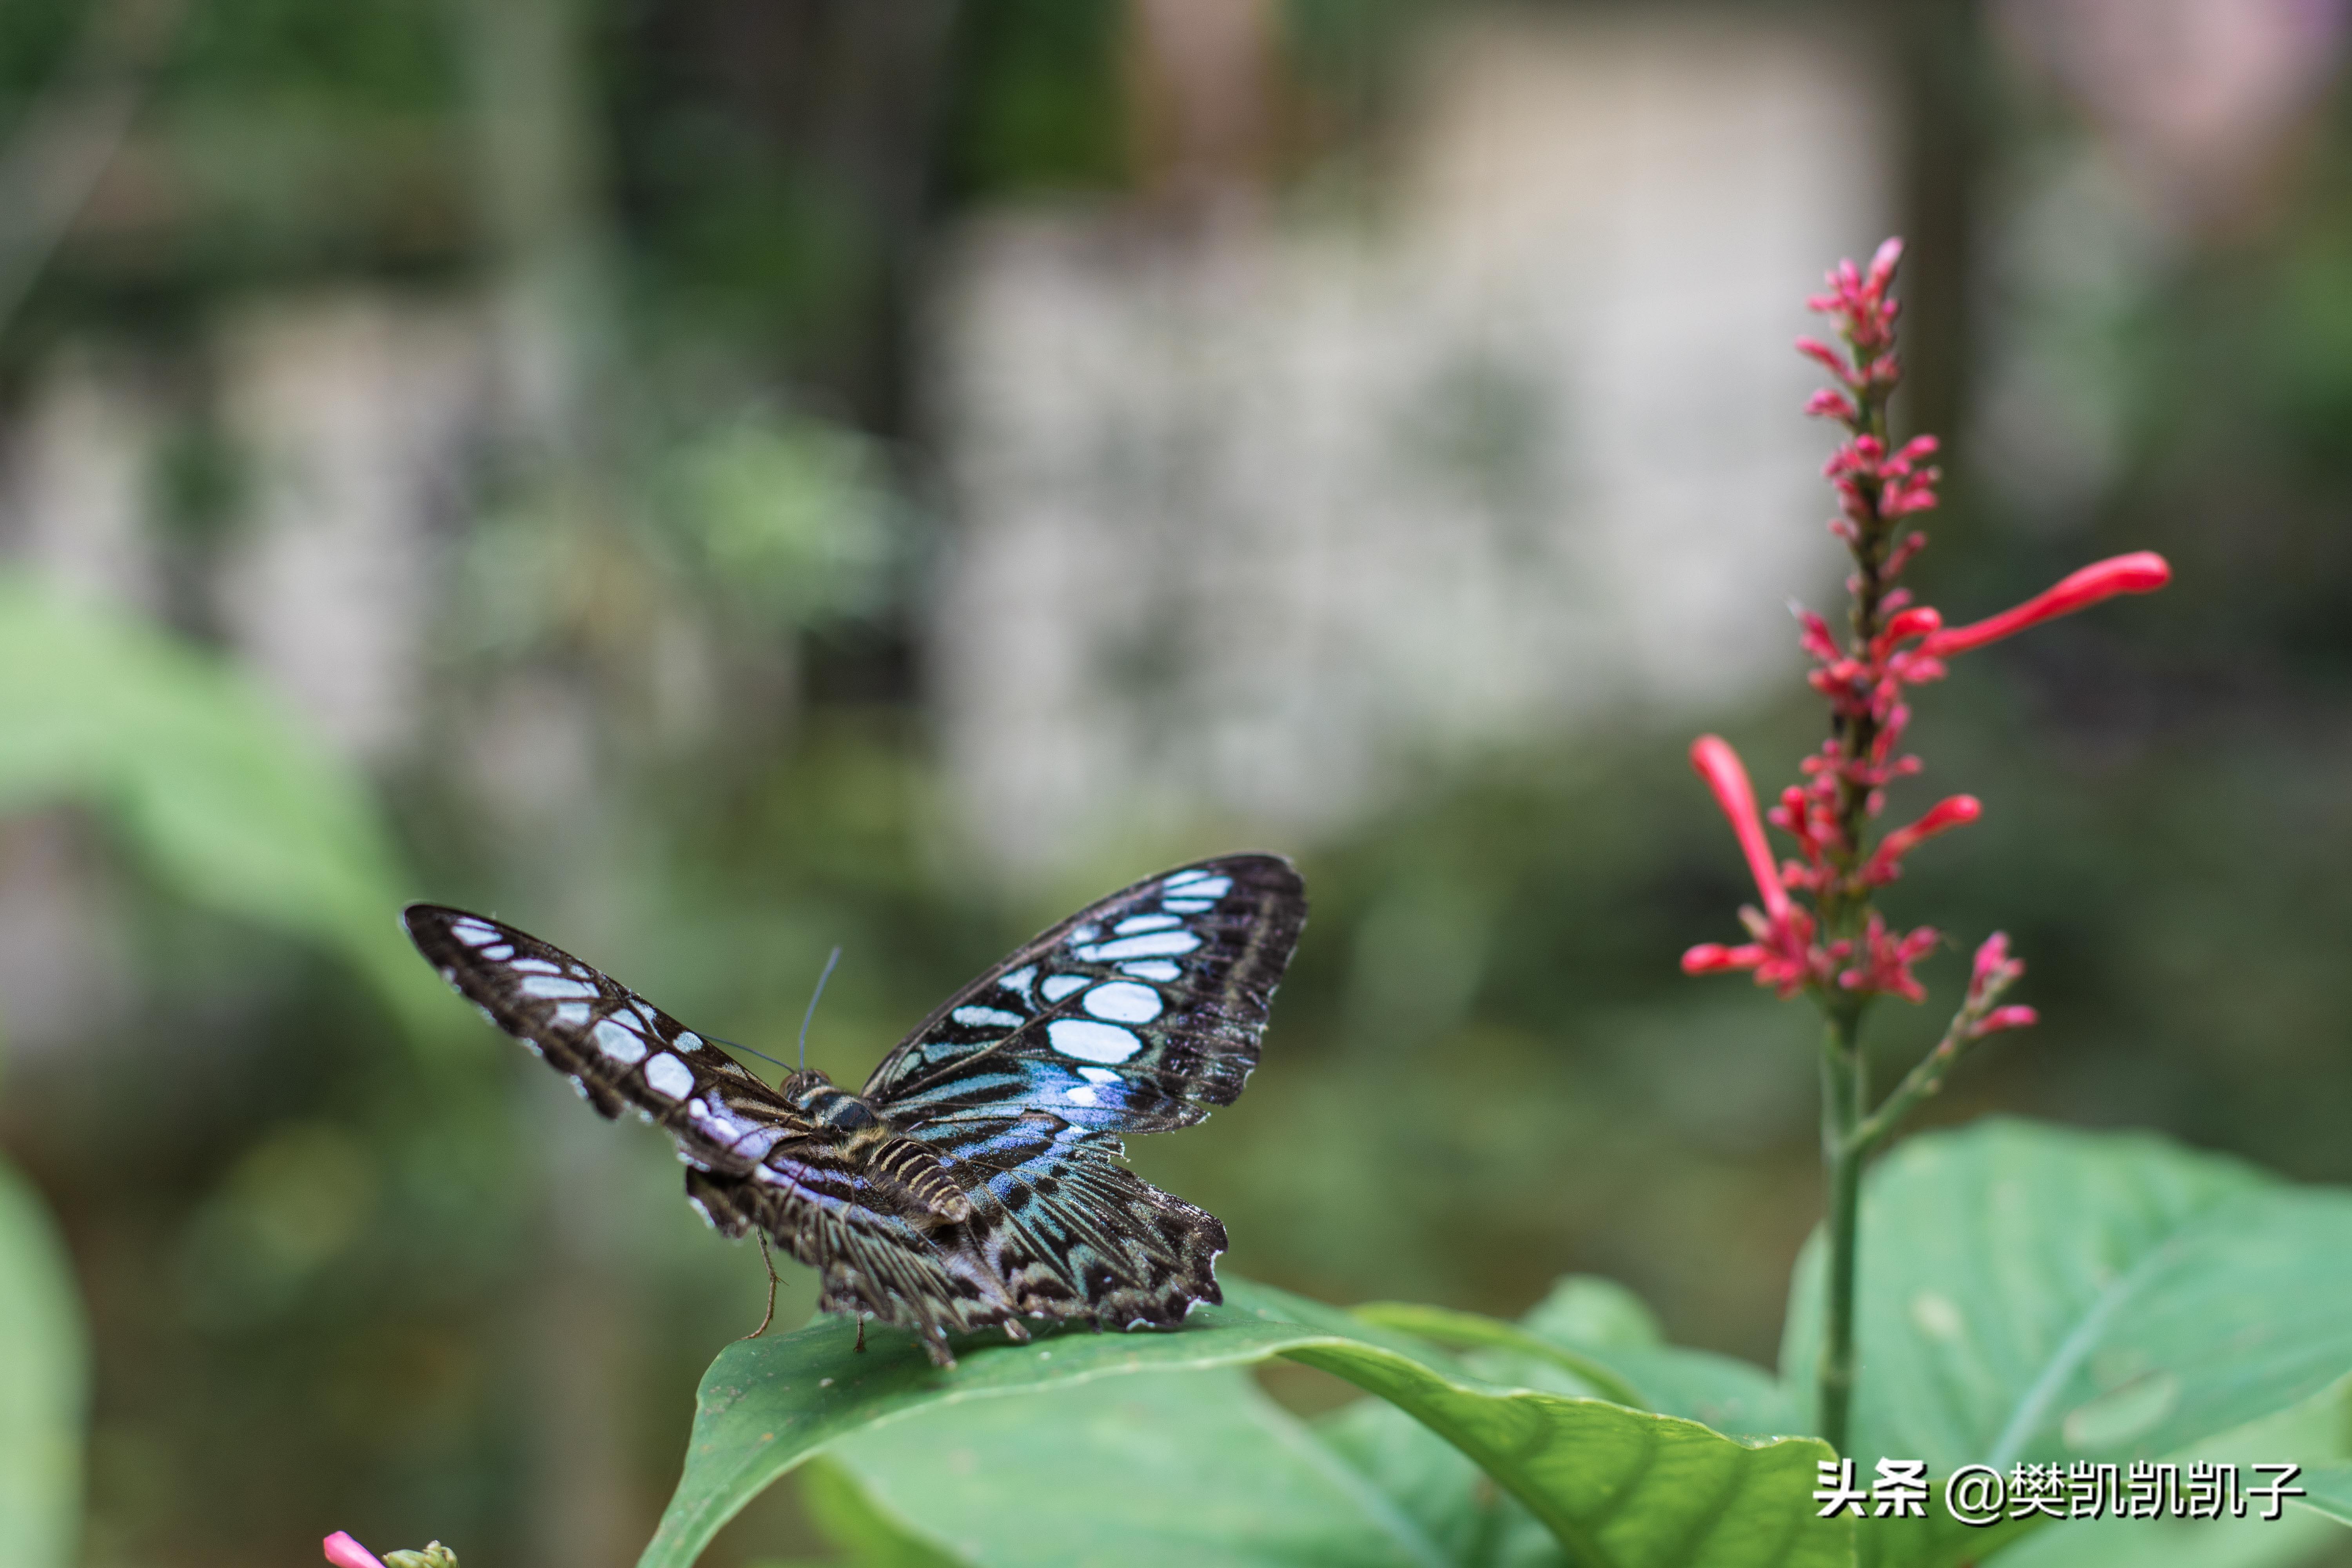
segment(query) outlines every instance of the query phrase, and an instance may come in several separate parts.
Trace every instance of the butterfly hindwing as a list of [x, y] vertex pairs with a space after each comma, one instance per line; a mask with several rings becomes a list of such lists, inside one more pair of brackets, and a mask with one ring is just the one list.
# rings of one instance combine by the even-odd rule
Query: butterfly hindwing
[[1258, 1037], [1307, 912], [1303, 883], [1288, 861], [1266, 855], [1239, 855], [1198, 862], [1137, 882], [1054, 926], [950, 997], [887, 1057], [868, 1080], [864, 1092], [904, 1129], [968, 1118], [992, 1120], [1035, 1109], [1095, 1132], [1152, 1132], [1189, 1125], [1237, 1097], [1258, 1057]]
[[1090, 1319], [1108, 1327], [1174, 1326], [1197, 1300], [1220, 1301], [1213, 1262], [1226, 1248], [1226, 1233], [1214, 1216], [1152, 1186], [1117, 1163], [1119, 1145], [1110, 1135], [1087, 1131], [1039, 1110], [1005, 1118], [962, 1117], [933, 1124], [923, 1136], [971, 1197], [974, 1218], [959, 1229], [987, 1277], [1002, 1280], [1022, 1315], [1053, 1319]]

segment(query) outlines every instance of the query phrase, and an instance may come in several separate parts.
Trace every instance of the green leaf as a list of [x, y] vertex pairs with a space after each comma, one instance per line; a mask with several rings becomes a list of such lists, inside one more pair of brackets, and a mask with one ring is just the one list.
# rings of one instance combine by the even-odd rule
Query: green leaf
[[2280, 1520], [2163, 1521], [2101, 1520], [2054, 1524], [2000, 1553], [1993, 1561], [2000, 1568], [2285, 1568], [2308, 1562], [2342, 1542], [2340, 1528], [2311, 1513], [2291, 1509]]
[[[1360, 1319], [1451, 1346], [1500, 1352], [1502, 1359], [1478, 1362], [1475, 1368], [1489, 1381], [1529, 1382], [1561, 1392], [1591, 1394], [1640, 1409], [1694, 1419], [1728, 1436], [1765, 1437], [1805, 1434], [1797, 1405], [1772, 1373], [1735, 1358], [1657, 1343], [1644, 1310], [1641, 1320], [1614, 1315], [1606, 1321], [1553, 1311], [1560, 1298], [1558, 1291], [1522, 1325], [1419, 1303], [1377, 1302], [1351, 1309]], [[1573, 1381], [1565, 1388], [1533, 1373], [1530, 1363], [1549, 1364]], [[1563, 1342], [1556, 1334], [1584, 1334], [1599, 1325], [1600, 1339]], [[1600, 1299], [1577, 1280], [1578, 1294], [1589, 1302]]]
[[863, 1486], [850, 1468], [822, 1455], [803, 1465], [800, 1478], [802, 1503], [810, 1518], [829, 1541], [857, 1568], [968, 1568], [964, 1562], [916, 1532], [906, 1521], [891, 1515]]
[[1520, 1319], [1522, 1328], [1556, 1344], [1595, 1350], [1651, 1347], [1664, 1343], [1664, 1333], [1654, 1314], [1640, 1297], [1618, 1281], [1597, 1276], [1571, 1275], [1559, 1278], [1547, 1296]]
[[1485, 1384], [1434, 1350], [1339, 1311], [1264, 1288], [1230, 1281], [1227, 1306], [1199, 1309], [1182, 1331], [1159, 1334], [1060, 1334], [1028, 1346], [970, 1346], [955, 1370], [935, 1371], [905, 1334], [879, 1334], [866, 1354], [852, 1353], [850, 1325], [825, 1320], [790, 1336], [729, 1346], [706, 1375], [681, 1483], [640, 1568], [685, 1568], [720, 1526], [763, 1488], [805, 1458], [850, 1436], [926, 1409], [1034, 1393], [1130, 1373], [1238, 1367], [1277, 1354], [1328, 1371], [1397, 1405], [1456, 1447], [1541, 1520], [1585, 1568], [1641, 1568], [1694, 1563], [1845, 1568], [1851, 1550], [1844, 1522], [1814, 1520], [1808, 1500], [1824, 1448], [1818, 1441], [1738, 1442], [1691, 1422], [1598, 1401]]
[[0, 1562], [11, 1568], [63, 1568], [78, 1560], [76, 1542], [81, 1510], [81, 1463], [88, 1383], [86, 1335], [65, 1250], [47, 1212], [31, 1187], [5, 1164], [0, 1164], [0, 1345], [7, 1348], [0, 1356]]
[[1500, 1489], [1465, 1455], [1392, 1405], [1366, 1398], [1316, 1422], [1317, 1434], [1328, 1447], [1390, 1499], [1443, 1553], [1446, 1562], [1465, 1568], [1557, 1568], [1562, 1560], [1558, 1542], [1522, 1504]]
[[[1860, 1384], [1854, 1415], [1856, 1456], [1925, 1458], [1937, 1476], [1971, 1462], [2006, 1468], [2020, 1458], [2118, 1460], [2157, 1458], [2297, 1403], [2352, 1371], [2352, 1194], [2278, 1184], [2250, 1168], [2144, 1136], [2088, 1134], [1998, 1120], [1905, 1143], [1874, 1174], [1864, 1197], [1857, 1320]], [[1817, 1234], [1798, 1270], [1782, 1352], [1785, 1381], [1809, 1384], [1821, 1323], [1821, 1241]]]
[[360, 778], [315, 746], [256, 683], [222, 660], [131, 619], [74, 601], [24, 576], [0, 574], [0, 812], [65, 800], [94, 805], [158, 879], [191, 900], [325, 944], [351, 962], [420, 1041], [448, 1039], [453, 1014], [438, 984], [400, 936], [395, 917], [404, 889], [390, 841]]
[[2314, 1511], [2344, 1524], [2352, 1524], [2352, 1465], [2338, 1465], [2307, 1471], [2300, 1479], [2307, 1493], [2305, 1506]]
[[1503, 1351], [1522, 1361], [1544, 1363], [1566, 1373], [1577, 1386], [1566, 1391], [1602, 1398], [1638, 1409], [1659, 1409], [1600, 1358], [1550, 1342], [1515, 1324], [1473, 1313], [1418, 1303], [1384, 1301], [1361, 1304], [1350, 1310], [1357, 1320], [1455, 1348]]
[[1186, 1568], [1208, 1561], [1349, 1564], [1367, 1568], [1454, 1568], [1415, 1521], [1298, 1421], [1264, 1397], [1239, 1367], [1097, 1380], [1009, 1397], [940, 1406], [845, 1439], [828, 1456], [853, 1472], [870, 1500], [910, 1534], [947, 1545], [954, 1560], [987, 1568], [1115, 1561], [1125, 1568]]

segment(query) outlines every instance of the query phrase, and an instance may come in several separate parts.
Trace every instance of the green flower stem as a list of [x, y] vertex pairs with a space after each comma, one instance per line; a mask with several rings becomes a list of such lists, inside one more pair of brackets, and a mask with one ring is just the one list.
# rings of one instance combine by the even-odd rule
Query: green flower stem
[[1832, 1011], [1825, 1032], [1822, 1062], [1823, 1100], [1823, 1148], [1829, 1195], [1827, 1223], [1830, 1254], [1822, 1341], [1817, 1376], [1817, 1404], [1821, 1435], [1842, 1455], [1846, 1452], [1851, 1403], [1854, 1385], [1853, 1304], [1857, 1264], [1860, 1181], [1867, 1149], [1856, 1137], [1866, 1093], [1865, 1070], [1859, 1042], [1860, 1005], [1848, 1005]]
[[1940, 1042], [1916, 1064], [1880, 1107], [1853, 1128], [1850, 1134], [1857, 1157], [1865, 1157], [1883, 1142], [1919, 1103], [1939, 1092], [1957, 1060], [1970, 1041], [1964, 1030], [1969, 1016], [1965, 1013], [1956, 1017]]

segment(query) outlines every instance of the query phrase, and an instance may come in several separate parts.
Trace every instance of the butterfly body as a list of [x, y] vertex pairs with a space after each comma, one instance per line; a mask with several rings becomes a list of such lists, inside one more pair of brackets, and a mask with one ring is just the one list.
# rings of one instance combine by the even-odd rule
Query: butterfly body
[[404, 919], [420, 951], [492, 1021], [556, 1068], [606, 1117], [632, 1108], [677, 1140], [689, 1198], [723, 1234], [765, 1233], [821, 1275], [820, 1308], [911, 1327], [935, 1362], [952, 1365], [948, 1336], [990, 1327], [1025, 1340], [1024, 1321], [1089, 1320], [1102, 1327], [1174, 1326], [1196, 1302], [1220, 1300], [1213, 1267], [1226, 1237], [1215, 1217], [1143, 1182], [1119, 1163], [1119, 1134], [1186, 1127], [1237, 1096], [1255, 1059], [1268, 1006], [1306, 915], [1303, 884], [1286, 860], [1234, 855], [1174, 869], [1121, 890], [1054, 926], [954, 994], [897, 1046], [855, 1093], [806, 1068], [772, 1086], [604, 973], [507, 924], [443, 906], [412, 905]]

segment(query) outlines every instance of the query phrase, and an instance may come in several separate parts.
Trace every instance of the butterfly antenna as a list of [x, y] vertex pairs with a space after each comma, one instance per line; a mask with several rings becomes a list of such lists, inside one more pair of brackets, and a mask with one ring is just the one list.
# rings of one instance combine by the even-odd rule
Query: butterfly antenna
[[816, 984], [803, 1018], [799, 1036], [799, 1053], [802, 1070], [805, 1070], [805, 1054], [806, 1036], [824, 989], [842, 954], [842, 948], [837, 943], [833, 949]]
[[713, 1035], [703, 1035], [703, 1038], [711, 1043], [728, 1047], [732, 1050], [755, 1057], [788, 1071], [792, 1070], [791, 1065], [741, 1043]]

